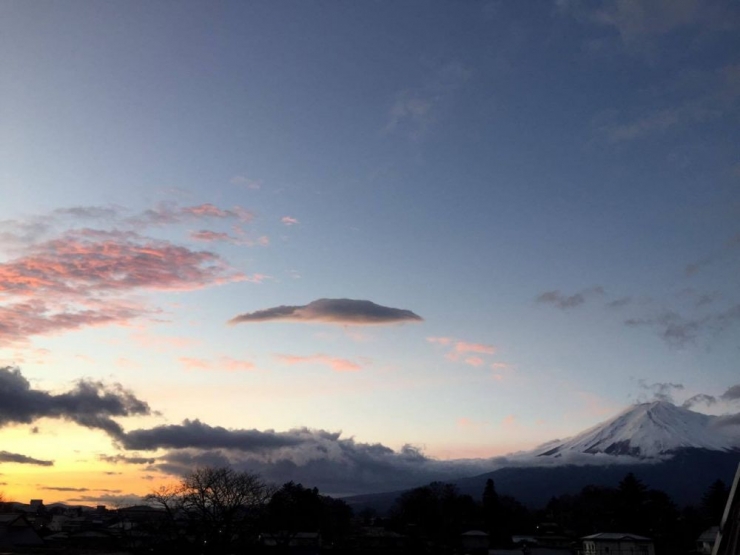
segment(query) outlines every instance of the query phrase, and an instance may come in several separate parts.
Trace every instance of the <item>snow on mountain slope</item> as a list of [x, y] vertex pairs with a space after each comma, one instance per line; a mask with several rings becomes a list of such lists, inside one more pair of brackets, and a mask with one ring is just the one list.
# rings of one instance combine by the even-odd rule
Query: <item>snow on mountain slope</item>
[[626, 455], [642, 458], [654, 458], [686, 448], [695, 448], [722, 451], [740, 450], [740, 437], [731, 435], [723, 428], [711, 426], [717, 417], [694, 412], [664, 401], [657, 401], [632, 406], [615, 417], [566, 440], [550, 442], [540, 447], [537, 453], [540, 456], [557, 456], [575, 453]]

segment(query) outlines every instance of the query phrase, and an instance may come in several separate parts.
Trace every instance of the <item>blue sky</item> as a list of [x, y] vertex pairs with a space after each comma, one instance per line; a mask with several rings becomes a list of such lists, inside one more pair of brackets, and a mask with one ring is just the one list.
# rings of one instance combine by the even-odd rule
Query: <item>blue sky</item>
[[[595, 3], [574, 0], [550, 2], [132, 2], [4, 3], [0, 8], [0, 120], [0, 364], [15, 368], [33, 391], [64, 393], [84, 379], [99, 393], [128, 390], [152, 410], [108, 412], [128, 431], [198, 421], [231, 430], [339, 432], [357, 449], [382, 443], [400, 457], [407, 443], [434, 461], [499, 455], [575, 433], [636, 401], [670, 393], [678, 404], [701, 392], [718, 398], [738, 381], [740, 222], [740, 11], [733, 2], [607, 0]], [[54, 480], [73, 483], [92, 468], [104, 475], [108, 456], [130, 453], [125, 440], [82, 418], [53, 412], [0, 418], [7, 451], [55, 465], [3, 463], [7, 491], [22, 496]], [[236, 315], [283, 306], [305, 306], [320, 299], [363, 300], [420, 316], [367, 325], [367, 306], [342, 305], [356, 320], [266, 321], [227, 325]], [[156, 463], [115, 466], [131, 480], [116, 495], [145, 492], [187, 456], [237, 457], [224, 446], [198, 451], [195, 444], [168, 448], [164, 441], [143, 454]], [[692, 405], [695, 410], [719, 413], [737, 410], [727, 401]], [[51, 436], [88, 446], [60, 455]], [[271, 456], [264, 446], [240, 450], [263, 462]], [[300, 467], [306, 453], [280, 453]], [[97, 500], [111, 493], [102, 481]]]

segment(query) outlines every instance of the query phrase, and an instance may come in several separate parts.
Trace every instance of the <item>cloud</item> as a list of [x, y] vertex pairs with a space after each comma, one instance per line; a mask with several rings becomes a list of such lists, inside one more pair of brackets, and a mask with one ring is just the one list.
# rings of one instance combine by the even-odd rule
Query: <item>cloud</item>
[[0, 451], [0, 463], [14, 463], [35, 465], [42, 466], [51, 466], [55, 463], [50, 460], [43, 460], [30, 457], [25, 455], [4, 451]]
[[151, 412], [147, 403], [139, 399], [130, 391], [123, 388], [120, 384], [106, 385], [99, 381], [79, 380], [71, 390], [65, 393], [55, 394], [32, 388], [29, 382], [17, 368], [4, 367], [0, 369], [0, 427], [19, 423], [28, 424], [40, 418], [59, 418], [72, 421], [84, 427], [101, 429], [112, 435], [122, 434], [122, 427], [111, 418], [139, 415], [147, 415]]
[[625, 321], [625, 325], [632, 327], [649, 327], [655, 329], [663, 340], [673, 347], [681, 347], [695, 342], [701, 336], [709, 333], [718, 334], [740, 323], [740, 303], [724, 311], [710, 313], [694, 317], [686, 317], [673, 310], [664, 310], [652, 316], [641, 318], [632, 318]]
[[236, 185], [243, 187], [250, 190], [259, 190], [262, 185], [262, 180], [257, 180], [251, 179], [241, 175], [236, 175], [230, 179], [230, 183]]
[[417, 448], [407, 444], [397, 451], [381, 444], [360, 443], [351, 438], [341, 438], [339, 434], [318, 430], [299, 429], [288, 432], [301, 440], [297, 445], [263, 452], [241, 450], [215, 449], [208, 450], [186, 449], [173, 450], [163, 454], [156, 466], [160, 471], [183, 476], [199, 465], [230, 465], [237, 469], [248, 469], [259, 474], [269, 482], [282, 483], [289, 479], [304, 483], [309, 483], [330, 494], [346, 494], [384, 491], [411, 487], [434, 480], [444, 480], [475, 474], [490, 469], [490, 463], [482, 461], [439, 461], [426, 456]]
[[583, 2], [572, 0], [558, 0], [557, 5], [561, 13], [571, 14], [581, 21], [610, 29], [617, 33], [622, 44], [632, 53], [645, 55], [653, 53], [655, 43], [665, 37], [680, 31], [698, 35], [730, 30], [738, 26], [738, 10], [729, 2], [718, 0], [653, 0], [646, 2], [639, 0], [604, 0], [596, 2]]
[[671, 392], [683, 390], [684, 388], [683, 384], [667, 382], [658, 382], [650, 384], [643, 380], [638, 380], [638, 386], [646, 392], [651, 394], [653, 396], [649, 400], [666, 401], [671, 403], [675, 403]]
[[281, 218], [281, 221], [284, 225], [289, 226], [295, 225], [299, 224], [299, 220], [293, 217], [289, 216], [285, 216]]
[[301, 364], [321, 364], [329, 366], [333, 370], [337, 372], [352, 372], [361, 370], [362, 366], [347, 359], [332, 357], [322, 354], [317, 354], [308, 356], [282, 355], [276, 355], [278, 359], [288, 365]]
[[457, 62], [450, 62], [433, 70], [426, 83], [419, 87], [405, 89], [398, 93], [389, 111], [387, 123], [384, 128], [385, 133], [403, 133], [413, 140], [419, 140], [425, 136], [436, 121], [441, 108], [452, 96], [471, 77], [471, 71]]
[[164, 203], [153, 209], [149, 209], [127, 220], [131, 224], [138, 226], [161, 226], [205, 219], [228, 220], [233, 220], [245, 223], [251, 222], [254, 218], [254, 213], [239, 206], [228, 209], [223, 209], [209, 203], [184, 207], [169, 203]]
[[254, 370], [255, 366], [252, 362], [244, 360], [239, 360], [224, 356], [219, 358], [217, 362], [205, 359], [186, 357], [181, 357], [177, 360], [189, 371], [220, 371], [227, 372], [250, 371]]
[[97, 495], [84, 495], [73, 498], [69, 498], [65, 500], [68, 503], [88, 503], [112, 505], [112, 506], [119, 507], [138, 505], [142, 504], [143, 500], [140, 496], [133, 494], [117, 494], [104, 493]]
[[[727, 240], [720, 250], [689, 264], [685, 268], [685, 274], [690, 277], [709, 266], [733, 256], [740, 248], [740, 233]], [[740, 82], [740, 64], [738, 67], [738, 79]]]
[[737, 384], [730, 387], [721, 395], [721, 399], [727, 401], [734, 401], [740, 399], [740, 384]]
[[261, 236], [256, 239], [251, 239], [247, 237], [244, 231], [238, 227], [234, 229], [239, 236], [230, 235], [229, 233], [209, 230], [190, 231], [190, 238], [196, 241], [208, 243], [215, 243], [222, 242], [236, 245], [252, 247], [255, 246], [260, 246], [264, 247], [269, 245], [269, 238], [266, 236]]
[[595, 22], [612, 27], [618, 31], [624, 43], [630, 45], [648, 38], [665, 35], [684, 28], [697, 28], [702, 30], [715, 31], [726, 27], [734, 19], [737, 23], [737, 17], [732, 15], [725, 2], [706, 0], [652, 0], [648, 2], [637, 0], [609, 0], [601, 3], [600, 7], [593, 12], [592, 17]]
[[484, 344], [476, 343], [470, 343], [462, 341], [457, 341], [454, 346], [455, 352], [460, 353], [471, 353], [469, 352], [477, 353], [493, 355], [496, 350], [494, 346]]
[[123, 464], [142, 465], [150, 465], [155, 463], [157, 459], [154, 457], [132, 456], [119, 454], [115, 455], [107, 455], [101, 454], [98, 458], [102, 461], [114, 464], [123, 463]]
[[429, 337], [428, 336], [427, 341], [431, 343], [438, 344], [446, 346], [451, 344], [455, 341], [454, 338], [448, 337]]
[[706, 394], [701, 393], [693, 396], [684, 401], [681, 407], [687, 408], [691, 408], [696, 405], [701, 404], [708, 406], [714, 405], [717, 401], [716, 397]]
[[[448, 360], [455, 361], [461, 360], [466, 364], [477, 367], [487, 364], [484, 356], [496, 354], [496, 347], [488, 344], [470, 342], [456, 339], [452, 337], [427, 337], [427, 342], [450, 348], [445, 356]], [[470, 356], [471, 352], [474, 355]]]
[[712, 424], [714, 427], [718, 427], [720, 428], [730, 426], [740, 426], [740, 413], [735, 413], [737, 414], [724, 415], [716, 417]]
[[183, 421], [180, 425], [164, 425], [149, 429], [140, 429], [127, 432], [116, 438], [123, 447], [128, 450], [155, 450], [161, 448], [177, 449], [188, 447], [194, 447], [202, 449], [225, 448], [234, 449], [242, 451], [260, 451], [274, 449], [298, 444], [303, 440], [292, 433], [278, 433], [271, 430], [265, 431], [239, 429], [233, 430], [217, 426], [211, 426], [196, 419]]
[[[597, 117], [597, 128], [612, 142], [628, 141], [648, 136], [655, 136], [677, 127], [709, 125], [738, 111], [740, 96], [740, 64], [724, 66], [716, 69], [696, 71], [690, 74], [682, 73], [680, 80], [664, 83], [661, 88], [666, 91], [658, 109], [653, 102], [646, 106], [637, 105], [627, 113], [612, 112], [606, 116], [607, 121]], [[713, 263], [719, 258], [723, 257], [727, 253], [716, 253], [686, 266], [686, 275], [693, 275], [701, 268]]]
[[186, 291], [234, 281], [254, 281], [258, 279], [231, 270], [217, 254], [207, 251], [196, 251], [164, 241], [142, 236], [134, 231], [110, 231], [85, 228], [65, 232], [58, 237], [28, 246], [22, 256], [0, 264], [0, 345], [23, 342], [33, 335], [50, 334], [96, 325], [125, 323], [134, 318], [151, 313], [151, 309], [129, 299], [130, 294], [140, 291]]
[[482, 366], [485, 362], [483, 358], [476, 356], [472, 356], [470, 357], [466, 357], [463, 361], [467, 364], [475, 367]]
[[560, 309], [570, 309], [581, 305], [586, 302], [587, 298], [594, 296], [599, 296], [604, 294], [604, 289], [600, 286], [594, 286], [594, 287], [583, 290], [572, 295], [566, 295], [557, 290], [548, 291], [540, 294], [535, 299], [537, 303], [546, 304], [550, 304]]
[[91, 490], [85, 487], [79, 488], [71, 487], [49, 486], [39, 486], [39, 489], [43, 490], [63, 492], [87, 492]]
[[320, 299], [303, 306], [280, 306], [239, 315], [230, 320], [229, 324], [276, 321], [313, 322], [360, 325], [374, 325], [422, 321], [421, 317], [408, 310], [387, 307], [379, 305], [367, 300], [337, 299]]

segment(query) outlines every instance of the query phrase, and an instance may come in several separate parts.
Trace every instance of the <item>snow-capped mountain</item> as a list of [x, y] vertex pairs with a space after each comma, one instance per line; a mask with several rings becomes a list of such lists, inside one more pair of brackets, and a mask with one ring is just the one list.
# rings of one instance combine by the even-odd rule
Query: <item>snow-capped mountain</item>
[[627, 455], [642, 458], [655, 458], [689, 448], [726, 452], [740, 450], [740, 437], [736, 434], [731, 434], [727, 428], [716, 426], [717, 417], [698, 413], [665, 401], [657, 401], [632, 406], [613, 418], [566, 440], [549, 442], [538, 449], [537, 456], [557, 456], [572, 453]]

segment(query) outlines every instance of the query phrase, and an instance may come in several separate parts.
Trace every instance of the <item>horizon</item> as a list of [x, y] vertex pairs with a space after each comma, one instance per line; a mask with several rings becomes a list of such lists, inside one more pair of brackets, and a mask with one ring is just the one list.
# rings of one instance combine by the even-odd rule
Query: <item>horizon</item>
[[738, 423], [740, 398], [737, 357], [740, 313], [740, 6], [728, 0], [641, 3], [636, 0], [553, 0], [537, 6], [493, 1], [364, 4], [201, 2], [115, 5], [84, 0], [63, 6], [10, 0], [0, 6], [0, 58], [4, 104], [0, 154], [0, 490], [8, 498], [43, 498], [106, 504], [174, 480], [195, 466], [228, 464], [280, 483], [292, 479], [328, 492], [360, 492], [464, 473], [459, 463], [501, 457], [576, 435], [637, 403], [659, 400]]

